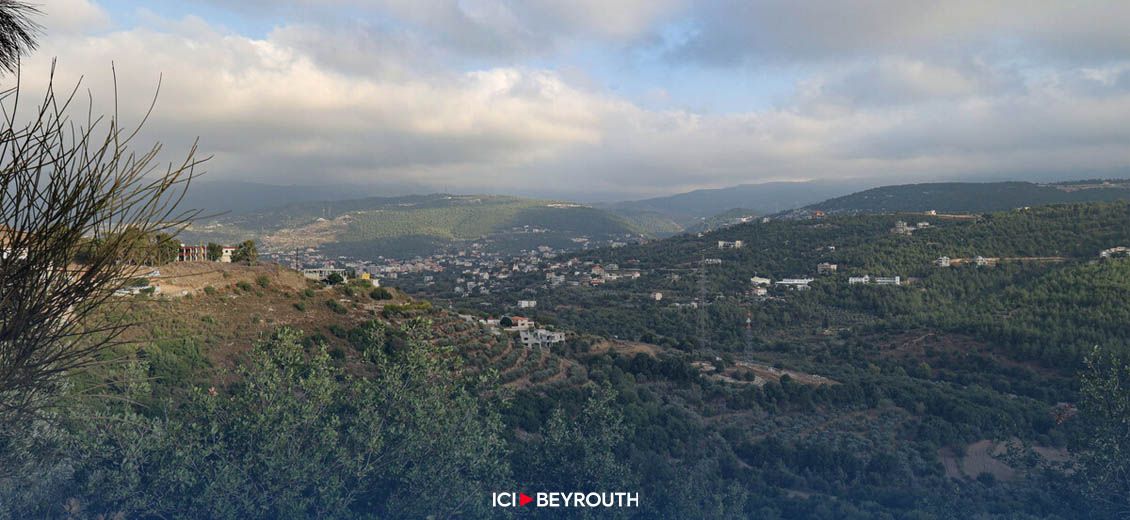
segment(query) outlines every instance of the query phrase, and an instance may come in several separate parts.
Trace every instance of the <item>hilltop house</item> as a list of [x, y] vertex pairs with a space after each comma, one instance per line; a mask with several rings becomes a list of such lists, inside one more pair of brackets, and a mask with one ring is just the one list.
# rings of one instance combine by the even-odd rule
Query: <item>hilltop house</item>
[[536, 307], [538, 301], [534, 300], [519, 300], [518, 303], [518, 307], [527, 309]]
[[831, 263], [825, 262], [817, 265], [818, 274], [832, 274], [838, 271], [838, 265]]
[[[199, 262], [208, 261], [208, 249], [206, 245], [190, 245], [181, 243], [177, 261], [182, 262]], [[221, 246], [221, 256], [218, 261], [224, 263], [230, 263], [237, 249], [235, 246]]]
[[346, 270], [338, 268], [311, 268], [302, 270], [303, 275], [308, 279], [321, 281], [329, 279], [330, 275], [337, 274], [342, 277], [343, 280], [346, 279]]
[[744, 245], [743, 241], [739, 240], [737, 241], [718, 241], [717, 243], [718, 249], [741, 249]]
[[942, 256], [935, 260], [934, 264], [939, 267], [951, 267], [952, 263], [950, 257], [946, 256]]

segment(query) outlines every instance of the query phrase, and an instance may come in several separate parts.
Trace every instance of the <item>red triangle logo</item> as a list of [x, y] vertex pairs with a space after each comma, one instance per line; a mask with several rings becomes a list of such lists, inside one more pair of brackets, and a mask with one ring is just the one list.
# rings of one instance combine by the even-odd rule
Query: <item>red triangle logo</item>
[[519, 492], [519, 504], [520, 506], [524, 506], [528, 504], [533, 501], [533, 499], [527, 495], [523, 493]]

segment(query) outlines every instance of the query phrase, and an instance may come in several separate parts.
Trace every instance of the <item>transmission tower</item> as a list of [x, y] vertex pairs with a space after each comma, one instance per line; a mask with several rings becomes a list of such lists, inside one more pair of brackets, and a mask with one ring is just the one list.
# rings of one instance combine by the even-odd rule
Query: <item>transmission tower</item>
[[707, 324], [708, 320], [706, 308], [707, 303], [706, 280], [706, 265], [705, 254], [700, 260], [698, 284], [699, 301], [697, 321], [697, 346], [700, 351], [704, 351], [706, 346], [707, 336]]

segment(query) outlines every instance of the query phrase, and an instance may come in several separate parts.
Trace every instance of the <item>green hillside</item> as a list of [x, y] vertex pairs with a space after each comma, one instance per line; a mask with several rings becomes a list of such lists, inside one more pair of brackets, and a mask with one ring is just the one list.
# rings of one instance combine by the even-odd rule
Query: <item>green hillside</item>
[[935, 210], [940, 212], [983, 213], [1040, 205], [1130, 200], [1130, 182], [1123, 180], [1095, 180], [1050, 184], [1038, 184], [1027, 182], [969, 183], [929, 183], [880, 187], [806, 206], [807, 210], [821, 210], [829, 213], [890, 212], [917, 212]]
[[433, 253], [454, 242], [497, 238], [526, 233], [537, 233], [545, 245], [569, 246], [571, 238], [580, 237], [602, 240], [647, 233], [625, 219], [603, 210], [573, 204], [500, 196], [470, 196], [429, 195], [389, 198], [373, 198], [322, 203], [303, 203], [196, 224], [185, 236], [190, 241], [233, 241], [251, 236], [262, 239], [268, 248], [289, 248], [318, 245], [336, 254], [355, 256], [410, 256]]

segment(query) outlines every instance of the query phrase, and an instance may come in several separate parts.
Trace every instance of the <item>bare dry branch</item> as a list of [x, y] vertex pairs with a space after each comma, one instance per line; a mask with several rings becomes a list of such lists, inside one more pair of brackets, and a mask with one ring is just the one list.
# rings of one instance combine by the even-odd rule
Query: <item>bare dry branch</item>
[[[96, 362], [95, 355], [113, 344], [129, 324], [112, 316], [113, 294], [138, 273], [146, 243], [138, 237], [174, 236], [199, 214], [195, 211], [177, 209], [200, 164], [195, 143], [182, 161], [161, 166], [157, 161], [162, 148], [159, 143], [137, 151], [131, 148], [138, 131], [121, 128], [118, 115], [97, 118], [89, 108], [85, 122], [72, 121], [68, 116], [75, 108], [77, 87], [59, 95], [51, 81], [41, 103], [25, 124], [17, 117], [20, 86], [0, 96], [5, 125], [0, 131], [0, 395], [0, 413], [10, 419], [36, 410], [50, 398], [61, 376]], [[0, 40], [0, 67], [4, 50]]]

